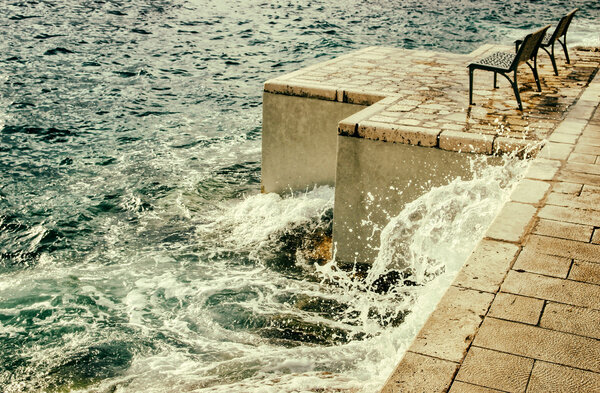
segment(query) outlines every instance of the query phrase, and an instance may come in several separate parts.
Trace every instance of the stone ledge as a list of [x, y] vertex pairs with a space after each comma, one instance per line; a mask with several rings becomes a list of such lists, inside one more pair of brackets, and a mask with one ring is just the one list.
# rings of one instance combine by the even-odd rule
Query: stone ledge
[[[542, 77], [543, 93], [530, 95], [525, 90], [523, 97], [526, 109], [522, 112], [516, 111], [512, 89], [505, 83], [500, 83], [499, 89], [490, 89], [491, 72], [478, 74], [475, 95], [476, 106], [467, 106], [468, 82], [466, 67], [471, 61], [504, 47], [485, 45], [467, 55], [382, 47], [369, 47], [266, 81], [264, 88], [266, 92], [362, 105], [371, 105], [393, 97], [386, 105], [360, 115], [360, 120], [346, 119], [339, 124], [338, 131], [341, 135], [370, 138], [378, 140], [440, 148], [445, 150], [487, 154], [500, 154], [517, 152], [521, 155], [534, 155], [542, 142], [561, 120], [561, 116], [580, 96], [581, 86], [565, 88], [566, 81], [577, 80], [582, 87], [590, 82], [590, 77], [598, 67], [595, 54], [572, 50], [572, 65], [561, 65], [560, 77]], [[564, 124], [566, 134], [578, 135], [581, 126], [577, 124], [591, 116], [599, 84], [596, 79], [590, 83], [591, 89], [580, 98], [581, 103], [568, 117], [575, 128]], [[543, 153], [544, 157], [561, 160], [570, 153], [561, 143], [574, 144], [574, 137], [556, 135]], [[520, 78], [522, 84], [529, 84], [533, 81], [529, 71], [524, 69]], [[357, 132], [363, 122], [379, 123], [376, 129], [363, 124], [363, 134]], [[552, 96], [552, 107], [543, 99], [546, 94]], [[437, 133], [441, 137], [435, 144], [430, 137]]]

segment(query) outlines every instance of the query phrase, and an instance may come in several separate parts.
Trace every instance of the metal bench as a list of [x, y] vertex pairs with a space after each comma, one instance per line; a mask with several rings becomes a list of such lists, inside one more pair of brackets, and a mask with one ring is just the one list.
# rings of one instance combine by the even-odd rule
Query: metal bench
[[[517, 68], [521, 63], [525, 63], [531, 68], [537, 85], [538, 91], [542, 91], [537, 70], [537, 53], [543, 39], [550, 25], [547, 26], [527, 35], [521, 42], [516, 53], [496, 52], [469, 65], [469, 105], [473, 105], [472, 95], [473, 89], [473, 72], [477, 69], [494, 72], [494, 88], [497, 88], [497, 74], [503, 75], [510, 83], [514, 91], [518, 105], [518, 110], [523, 110], [521, 99], [519, 93], [517, 81]], [[512, 79], [507, 75], [512, 72], [514, 74]], [[528, 61], [533, 60], [533, 65]]]
[[[570, 61], [566, 44], [566, 38], [567, 32], [574, 15], [578, 8], [576, 8], [560, 19], [556, 28], [552, 34], [546, 33], [539, 48], [543, 49], [550, 57], [554, 71], [554, 75], [558, 75], [558, 71], [554, 54], [554, 45], [557, 40], [561, 45], [565, 54], [567, 64], [570, 64]], [[515, 42], [517, 49], [523, 41], [519, 40]], [[550, 51], [546, 48], [551, 48]]]

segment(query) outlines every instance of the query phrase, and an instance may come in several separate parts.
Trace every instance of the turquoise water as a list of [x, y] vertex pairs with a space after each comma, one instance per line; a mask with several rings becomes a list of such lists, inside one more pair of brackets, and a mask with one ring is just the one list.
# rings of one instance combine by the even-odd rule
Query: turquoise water
[[[487, 42], [507, 43], [575, 6], [580, 7], [569, 36], [570, 43], [598, 44], [599, 3], [580, 1], [516, 2], [484, 1], [405, 2], [311, 1], [236, 2], [198, 1], [14, 1], [3, 1], [0, 16], [0, 272], [0, 390], [7, 392], [52, 391], [309, 391], [326, 387], [371, 388], [381, 383], [416, 325], [401, 322], [417, 318], [434, 301], [416, 300], [418, 291], [401, 286], [381, 295], [329, 265], [316, 268], [308, 255], [314, 240], [330, 234], [333, 190], [324, 187], [294, 198], [260, 194], [261, 85], [265, 80], [364, 46], [380, 45], [468, 52]], [[390, 221], [411, 228], [406, 259], [451, 272], [480, 234], [509, 190], [520, 170], [517, 164], [508, 164], [492, 174], [483, 172], [474, 182], [457, 182], [444, 190], [431, 193], [413, 209], [428, 212], [421, 221], [407, 223], [405, 216]], [[461, 213], [443, 210], [452, 194]], [[434, 237], [429, 222], [447, 223]], [[467, 240], [461, 245], [452, 242], [457, 236]]]

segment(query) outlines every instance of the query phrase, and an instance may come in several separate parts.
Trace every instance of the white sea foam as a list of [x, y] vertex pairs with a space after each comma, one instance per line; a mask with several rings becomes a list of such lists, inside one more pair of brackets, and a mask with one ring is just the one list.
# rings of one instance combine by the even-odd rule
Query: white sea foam
[[[320, 278], [320, 282], [297, 280], [265, 267], [255, 266], [249, 269], [229, 270], [226, 275], [216, 271], [210, 280], [189, 283], [184, 291], [175, 277], [138, 281], [132, 296], [126, 296], [128, 307], [143, 307], [136, 290], [153, 291], [160, 287], [182, 301], [191, 299], [195, 304], [164, 320], [161, 330], [172, 334], [196, 349], [203, 356], [193, 356], [184, 349], [171, 347], [149, 356], [138, 355], [122, 377], [103, 381], [95, 391], [106, 391], [117, 385], [117, 392], [145, 391], [156, 392], [196, 391], [201, 392], [310, 392], [317, 390], [372, 392], [379, 388], [441, 297], [466, 258], [506, 199], [526, 166], [526, 162], [506, 160], [502, 166], [488, 166], [480, 162], [474, 163], [474, 180], [456, 179], [446, 186], [436, 188], [410, 204], [381, 231], [380, 252], [367, 279], [357, 280], [353, 273], [340, 270], [333, 260], [311, 272]], [[220, 234], [222, 244], [236, 251], [258, 250], [252, 255], [259, 261], [263, 251], [279, 239], [280, 234], [318, 218], [332, 206], [333, 189], [325, 187], [294, 197], [281, 198], [275, 195], [255, 195], [223, 208], [215, 221], [198, 229], [202, 236], [212, 231]], [[206, 307], [211, 296], [228, 292], [228, 288], [235, 288], [248, 295], [247, 299], [234, 299], [231, 303], [250, 311], [255, 316], [284, 315], [324, 327], [339, 328], [350, 333], [351, 340], [333, 345], [303, 345], [287, 347], [260, 336], [254, 330], [225, 328]], [[298, 308], [288, 302], [281, 303], [278, 296], [302, 293], [309, 298], [333, 299], [348, 308], [333, 320]], [[418, 286], [395, 285], [385, 293], [375, 293], [370, 286], [379, 276], [397, 268], [408, 269]], [[404, 322], [398, 325], [392, 321], [404, 318]]]
[[[18, 371], [41, 381], [45, 375], [37, 373], [62, 364], [78, 356], [80, 348], [128, 341], [133, 333], [136, 343], [153, 342], [152, 348], [136, 350], [129, 364], [114, 376], [80, 390], [90, 392], [312, 392], [321, 389], [375, 392], [387, 377], [508, 195], [527, 163], [508, 160], [503, 165], [492, 167], [478, 161], [473, 164], [474, 180], [456, 179], [446, 186], [433, 189], [407, 206], [381, 230], [379, 241], [380, 252], [368, 276], [359, 280], [354, 273], [341, 270], [334, 261], [319, 265], [271, 261], [273, 250], [284, 246], [286, 237], [310, 232], [321, 225], [333, 208], [334, 189], [322, 187], [293, 196], [282, 197], [272, 194], [257, 194], [236, 202], [224, 201], [211, 212], [203, 212], [195, 234], [205, 250], [195, 263], [182, 265], [169, 252], [141, 251], [119, 256], [119, 263], [101, 264], [92, 255], [79, 265], [58, 263], [44, 264], [26, 273], [16, 271], [11, 284], [0, 287], [0, 292], [44, 293], [55, 277], [75, 277], [67, 294], [19, 308], [53, 310], [47, 326], [80, 326], [82, 330], [63, 337], [63, 346], [36, 347], [31, 368]], [[383, 293], [374, 292], [372, 285], [380, 276], [397, 269], [404, 269], [419, 286], [406, 286], [399, 282]], [[113, 321], [117, 318], [129, 333], [98, 329], [95, 324]], [[114, 232], [107, 241], [115, 248], [127, 232], [111, 221]], [[17, 330], [0, 325], [0, 330], [9, 335], [20, 334]], [[317, 336], [304, 343], [294, 340], [314, 332]], [[76, 315], [63, 313], [71, 306], [82, 310]], [[78, 301], [82, 295], [90, 299], [90, 305]], [[314, 302], [325, 304], [321, 309], [310, 308]], [[249, 255], [250, 263], [235, 262]], [[107, 311], [98, 312], [95, 303]], [[293, 340], [286, 340], [288, 329]]]

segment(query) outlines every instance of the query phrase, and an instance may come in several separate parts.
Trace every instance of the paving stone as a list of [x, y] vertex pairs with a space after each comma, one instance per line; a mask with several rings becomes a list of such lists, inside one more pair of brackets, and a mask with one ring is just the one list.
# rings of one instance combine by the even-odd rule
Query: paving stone
[[455, 380], [451, 387], [449, 393], [502, 393], [502, 391], [488, 388], [459, 381]]
[[594, 263], [583, 261], [575, 260], [569, 274], [569, 279], [596, 284], [600, 284], [600, 263]]
[[600, 211], [600, 193], [595, 192], [583, 191], [580, 195], [569, 195], [558, 193], [551, 193], [548, 197], [546, 203], [551, 205], [564, 206], [581, 209], [590, 210], [596, 212]]
[[596, 372], [600, 372], [600, 341], [594, 339], [546, 329], [524, 324], [492, 318], [486, 318], [474, 340], [473, 345], [511, 354], [532, 358], [563, 365], [575, 367]]
[[500, 240], [512, 242], [519, 242], [525, 234], [533, 217], [536, 212], [536, 208], [530, 205], [514, 202], [507, 202], [494, 220], [486, 232], [486, 236], [490, 238]]
[[548, 182], [532, 180], [530, 179], [522, 179], [517, 185], [517, 186], [511, 195], [511, 200], [517, 202], [532, 204], [537, 204], [545, 195], [550, 186]]
[[552, 180], [558, 171], [560, 165], [559, 161], [543, 159], [536, 158], [532, 163], [527, 170], [525, 174], [525, 178], [533, 179], [546, 180]]
[[599, 228], [595, 228], [592, 236], [591, 243], [596, 244], [600, 244], [600, 230]]
[[465, 132], [448, 130], [441, 133], [439, 139], [439, 147], [444, 150], [490, 154], [492, 153], [493, 136], [487, 135], [476, 134]]
[[381, 393], [393, 393], [397, 392], [416, 393], [427, 393], [446, 392], [449, 388], [457, 368], [459, 364], [415, 353], [408, 351], [405, 356], [391, 375], [381, 391]]
[[582, 189], [581, 193], [589, 193], [591, 194], [596, 193], [600, 193], [600, 186], [591, 185], [587, 184], [584, 184]]
[[476, 247], [458, 274], [453, 285], [488, 292], [497, 292], [514, 259], [519, 249], [516, 245], [490, 240], [483, 239]]
[[535, 360], [527, 358], [476, 347], [471, 347], [456, 376], [456, 380], [496, 389], [508, 392], [524, 392]]
[[518, 295], [537, 298], [578, 306], [596, 308], [600, 307], [597, 300], [600, 295], [600, 286], [581, 282], [540, 275], [532, 273], [510, 270], [504, 282], [501, 287], [501, 291]]
[[573, 240], [584, 242], [589, 242], [593, 231], [593, 226], [582, 225], [559, 221], [540, 219], [534, 228], [532, 232], [536, 234], [547, 236]]
[[427, 129], [428, 128], [410, 126], [394, 125], [365, 121], [358, 124], [358, 136], [368, 139], [408, 144], [418, 146], [431, 147], [437, 145], [439, 130]]
[[337, 88], [334, 86], [329, 86], [325, 84], [317, 84], [311, 85], [307, 83], [281, 82], [275, 80], [271, 80], [264, 83], [264, 92], [289, 95], [326, 100], [335, 101], [337, 96], [336, 93]]
[[467, 349], [470, 344], [474, 334], [493, 299], [492, 294], [451, 286], [441, 300], [436, 309], [430, 316], [410, 347], [410, 351], [452, 361], [459, 362], [463, 359]]
[[600, 392], [600, 374], [591, 372], [544, 362], [536, 361], [532, 373], [527, 391], [527, 393], [571, 393]]
[[540, 326], [545, 328], [579, 335], [593, 338], [600, 339], [600, 310], [585, 308], [550, 302], [548, 302], [545, 308], [540, 322]]
[[518, 139], [506, 137], [497, 137], [494, 141], [493, 146], [493, 150], [495, 154], [518, 153], [530, 155], [535, 153], [541, 148], [539, 141], [531, 140]]
[[594, 155], [600, 155], [600, 148], [599, 146], [587, 145], [577, 145], [575, 149], [573, 150], [577, 153], [587, 154]]
[[596, 146], [600, 146], [600, 137], [596, 137], [592, 136], [584, 135], [579, 140], [580, 143], [585, 145]]
[[581, 184], [572, 183], [564, 182], [558, 182], [553, 185], [552, 190], [553, 192], [569, 194], [579, 194], [584, 186]]
[[[539, 211], [538, 216], [541, 218], [557, 221], [561, 221], [591, 226], [600, 226], [600, 211], [595, 210], [579, 209], [572, 206], [566, 206], [546, 205]], [[567, 194], [557, 194], [568, 196]]]
[[537, 235], [531, 235], [526, 243], [526, 247], [531, 247], [534, 251], [551, 255], [563, 256], [566, 257], [594, 262], [600, 262], [600, 245], [555, 238]]
[[599, 175], [600, 173], [600, 165], [592, 164], [588, 163], [572, 162], [568, 162], [565, 168], [573, 172], [583, 173], [590, 174]]
[[583, 121], [579, 119], [571, 119], [561, 122], [556, 128], [555, 133], [562, 133], [576, 135], [580, 135], [584, 129], [588, 121]]
[[561, 181], [575, 183], [580, 183], [589, 185], [600, 186], [600, 176], [598, 175], [590, 174], [575, 172], [567, 170], [563, 170], [556, 176], [556, 180]]
[[595, 163], [596, 159], [597, 156], [593, 155], [578, 153], [571, 153], [571, 154], [568, 159], [569, 162], [575, 162], [591, 164]]
[[569, 144], [566, 144], [550, 142], [543, 147], [538, 155], [539, 158], [542, 158], [558, 160], [566, 160], [569, 156], [573, 150], [573, 145]]
[[579, 136], [580, 135], [569, 134], [565, 133], [561, 133], [556, 131], [552, 133], [552, 134], [548, 139], [549, 141], [554, 142], [568, 144], [574, 144], [576, 143]]
[[496, 318], [510, 320], [512, 321], [536, 325], [539, 321], [544, 304], [543, 300], [500, 292], [496, 294], [496, 296], [487, 315]]
[[566, 278], [570, 269], [572, 260], [569, 258], [550, 255], [545, 254], [535, 251], [528, 247], [525, 247], [518, 257], [513, 267], [514, 270], [521, 270], [529, 272], [552, 276], [562, 278]]

